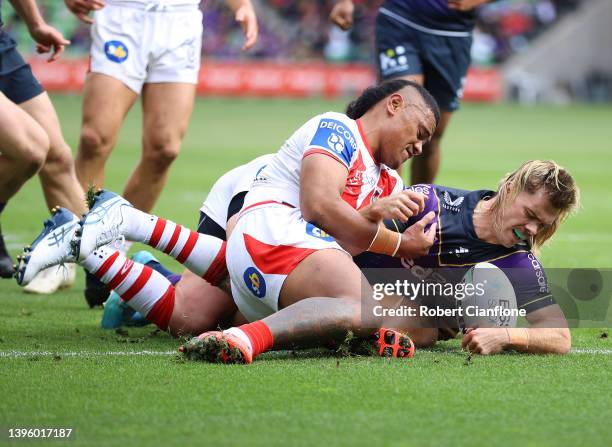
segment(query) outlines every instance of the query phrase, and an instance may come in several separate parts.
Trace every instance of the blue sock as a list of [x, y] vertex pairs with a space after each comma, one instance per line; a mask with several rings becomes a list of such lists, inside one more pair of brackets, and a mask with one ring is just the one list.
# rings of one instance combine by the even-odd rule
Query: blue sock
[[161, 263], [154, 261], [149, 261], [146, 265], [156, 271], [162, 274], [166, 278], [174, 285], [180, 280], [180, 275], [178, 275], [164, 267]]

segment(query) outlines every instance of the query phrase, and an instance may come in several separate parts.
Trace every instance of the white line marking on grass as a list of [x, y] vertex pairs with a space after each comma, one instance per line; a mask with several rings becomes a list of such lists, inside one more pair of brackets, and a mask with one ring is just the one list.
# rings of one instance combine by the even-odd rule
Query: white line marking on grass
[[108, 351], [104, 352], [90, 351], [53, 352], [51, 351], [0, 351], [0, 358], [40, 357], [60, 355], [62, 357], [89, 357], [112, 356], [164, 356], [178, 354], [178, 350], [168, 351], [154, 351], [144, 350], [142, 351]]
[[[167, 356], [179, 354], [178, 350], [160, 351], [143, 350], [141, 351], [78, 351], [63, 352], [41, 351], [0, 351], [0, 358], [16, 358], [39, 357], [48, 357], [52, 356], [84, 358], [91, 357], [101, 357], [155, 356]], [[574, 354], [607, 355], [612, 355], [612, 349], [598, 348], [575, 348], [570, 352]], [[419, 352], [430, 354], [449, 354], [458, 353], [455, 351], [432, 351], [423, 349]]]
[[598, 348], [575, 348], [571, 350], [571, 353], [580, 354], [589, 354], [608, 355], [612, 355], [612, 349]]

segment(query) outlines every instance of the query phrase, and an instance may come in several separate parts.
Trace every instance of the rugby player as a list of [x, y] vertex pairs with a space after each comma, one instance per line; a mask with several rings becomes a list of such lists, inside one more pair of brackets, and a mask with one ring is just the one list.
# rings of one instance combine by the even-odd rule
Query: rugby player
[[[435, 212], [438, 225], [437, 238], [427, 254], [415, 259], [400, 259], [368, 253], [359, 256], [354, 260], [361, 268], [389, 268], [408, 269], [413, 282], [425, 280], [441, 283], [458, 283], [469, 268], [479, 263], [488, 262], [504, 271], [515, 291], [518, 309], [525, 309], [530, 328], [513, 328], [503, 329], [490, 327], [468, 328], [461, 344], [472, 352], [483, 354], [493, 354], [506, 349], [513, 349], [533, 353], [568, 353], [571, 346], [571, 338], [564, 315], [550, 292], [544, 271], [535, 253], [556, 231], [563, 220], [579, 207], [579, 190], [569, 172], [553, 162], [535, 160], [527, 162], [501, 180], [496, 192], [485, 190], [469, 191], [429, 184], [412, 185], [410, 189], [423, 193], [426, 197], [424, 210], [404, 223], [389, 221], [386, 225], [401, 232], [424, 213], [431, 211]], [[423, 317], [418, 321], [412, 321], [405, 329], [417, 346], [432, 346], [436, 341], [454, 337], [460, 329], [457, 321], [450, 322], [440, 319]], [[437, 300], [433, 304], [446, 308], [455, 306], [454, 297], [451, 301]]]
[[[34, 76], [30, 67], [16, 50], [16, 43], [3, 29], [0, 15], [0, 214], [10, 199], [30, 177], [38, 172], [48, 209], [60, 205], [68, 208], [78, 215], [85, 211], [83, 192], [77, 180], [71, 152], [62, 135], [57, 114], [47, 94]], [[11, 1], [15, 10], [24, 21], [37, 46], [37, 52], [52, 52], [48, 62], [56, 60], [69, 43], [60, 32], [45, 22], [34, 0]], [[26, 291], [41, 293], [51, 293], [59, 288], [71, 285], [74, 280], [75, 266], [71, 265], [65, 277], [63, 272], [57, 273], [57, 269], [48, 270], [39, 274], [37, 279], [30, 283]], [[13, 266], [0, 233], [0, 277], [12, 277]]]
[[[425, 280], [440, 283], [459, 283], [469, 267], [487, 261], [500, 268], [509, 278], [517, 298], [517, 308], [525, 310], [530, 329], [466, 327], [462, 345], [477, 354], [493, 354], [509, 348], [531, 353], [566, 353], [570, 350], [571, 340], [566, 320], [550, 292], [543, 267], [534, 253], [556, 230], [565, 217], [579, 206], [578, 191], [570, 174], [553, 162], [530, 161], [500, 181], [497, 192], [487, 190], [469, 191], [435, 185], [416, 185], [409, 188], [426, 195], [425, 209], [405, 223], [394, 220], [385, 222], [388, 227], [400, 232], [430, 210], [435, 213], [438, 224], [438, 236], [428, 254], [414, 259], [401, 259], [370, 253], [361, 254], [354, 259], [361, 268], [377, 269], [386, 268], [407, 269], [413, 282]], [[219, 289], [213, 288], [200, 278], [191, 273], [176, 283], [177, 309], [179, 299], [190, 304], [181, 304], [186, 325], [174, 329], [183, 334], [195, 333], [199, 326], [202, 331], [227, 324], [236, 308], [227, 298], [219, 296]], [[243, 176], [251, 178], [270, 160], [264, 156], [227, 173], [215, 184], [202, 209], [202, 220], [212, 230], [205, 230], [201, 224], [198, 231], [225, 238], [222, 222], [229, 216], [231, 221], [235, 211], [226, 215], [226, 210], [240, 208], [232, 204], [240, 203], [250, 185]], [[431, 347], [436, 341], [456, 337], [459, 327], [458, 320], [410, 317], [410, 322], [396, 322], [412, 339], [417, 347]], [[455, 299], [443, 301], [423, 301], [425, 305], [455, 308]], [[190, 286], [180, 288], [185, 278]], [[121, 317], [114, 316], [115, 321], [121, 321]], [[188, 322], [196, 323], [187, 329]], [[112, 310], [105, 308], [105, 314]], [[503, 234], [512, 231], [504, 238]]]
[[[458, 109], [463, 90], [465, 79], [470, 63], [470, 52], [476, 16], [475, 8], [491, 0], [385, 0], [379, 10], [376, 21], [376, 46], [378, 75], [381, 80], [399, 78], [412, 80], [424, 86], [433, 95], [442, 111], [440, 123], [431, 139], [423, 148], [423, 155], [412, 161], [410, 179], [412, 184], [433, 182], [439, 169], [440, 159], [440, 142], [454, 111]], [[354, 6], [352, 0], [338, 0], [330, 15], [330, 20], [345, 30], [352, 26]]]
[[[416, 185], [411, 189], [426, 195], [426, 207], [403, 224], [393, 221], [386, 222], [387, 226], [401, 232], [429, 213], [435, 213], [438, 228], [436, 241], [425, 255], [400, 259], [386, 255], [366, 253], [356, 258], [357, 264], [364, 268], [385, 268], [446, 267], [445, 273], [456, 268], [444, 281], [460, 281], [467, 268], [482, 262], [491, 262], [507, 273], [517, 296], [518, 306], [526, 311], [529, 328], [510, 328], [466, 327], [461, 345], [474, 353], [486, 355], [509, 349], [530, 353], [568, 353], [571, 346], [571, 338], [564, 315], [550, 293], [543, 268], [534, 254], [556, 231], [563, 220], [579, 206], [579, 191], [570, 173], [552, 161], [529, 161], [502, 179], [496, 191], [467, 191], [433, 185]], [[360, 310], [341, 300], [331, 300], [312, 298], [284, 308], [260, 321], [224, 331], [222, 335], [205, 333], [184, 346], [184, 350], [201, 353], [210, 361], [252, 361], [253, 353], [264, 349], [321, 344], [333, 332], [351, 330], [360, 335], [359, 324], [367, 326], [366, 318], [359, 319]], [[419, 346], [432, 346], [437, 340], [456, 335], [458, 327], [439, 326], [435, 321], [406, 321], [405, 329]], [[211, 343], [202, 344], [213, 336], [223, 338], [232, 349]], [[305, 305], [314, 301], [314, 306]]]
[[[200, 0], [64, 0], [68, 8], [86, 23], [92, 23], [91, 34], [92, 39], [90, 71], [85, 80], [81, 131], [76, 160], [76, 172], [83, 188], [93, 185], [103, 187], [105, 177], [105, 164], [112, 151], [125, 117], [138, 97], [142, 95], [143, 122], [142, 157], [126, 184], [123, 195], [138, 208], [147, 212], [152, 209], [167, 179], [171, 163], [177, 156], [192, 113], [200, 64], [202, 37], [202, 14], [199, 8]], [[250, 0], [226, 0], [227, 5], [232, 9], [246, 36], [243, 50], [249, 49], [256, 43], [258, 31], [256, 16]], [[86, 298], [90, 306], [103, 304], [109, 292], [87, 274]], [[87, 14], [93, 10], [93, 20]]]
[[[433, 134], [439, 115], [435, 101], [420, 85], [397, 79], [368, 89], [350, 105], [348, 115], [330, 112], [313, 118], [295, 132], [256, 178], [245, 200], [245, 206], [229, 239], [234, 264], [229, 263], [234, 301], [247, 320], [268, 315], [299, 300], [310, 301], [313, 296], [330, 296], [335, 298], [316, 299], [305, 307], [319, 308], [320, 301], [339, 301], [338, 305], [358, 306], [361, 295], [361, 274], [346, 251], [333, 239], [334, 233], [345, 245], [392, 255], [415, 256], [426, 252], [434, 238], [435, 222], [427, 232], [422, 230], [433, 217], [431, 212], [402, 234], [390, 232], [377, 223], [385, 217], [407, 219], [421, 209], [421, 194], [403, 191], [403, 184], [393, 170], [410, 157], [420, 153], [422, 143]], [[173, 256], [188, 268], [215, 286], [225, 275], [225, 241], [198, 233], [135, 209], [124, 199], [109, 192], [101, 192], [80, 226], [72, 249], [65, 243], [60, 247], [50, 247], [42, 242], [57, 232], [71, 230], [77, 218], [64, 210], [56, 213], [20, 264], [16, 280], [24, 285], [39, 268], [75, 259], [130, 302], [147, 318], [165, 329], [174, 313], [175, 288], [164, 276], [145, 266], [135, 264], [113, 249], [101, 246], [121, 237], [144, 242]], [[307, 213], [322, 226], [323, 230], [305, 220]], [[248, 244], [255, 243], [242, 253], [241, 238]], [[231, 247], [232, 240], [238, 233], [238, 245]], [[327, 337], [338, 335], [341, 330], [335, 328]], [[220, 338], [214, 334], [209, 337], [212, 343]], [[273, 245], [265, 240], [271, 237], [276, 239]], [[347, 282], [336, 281], [343, 275]]]

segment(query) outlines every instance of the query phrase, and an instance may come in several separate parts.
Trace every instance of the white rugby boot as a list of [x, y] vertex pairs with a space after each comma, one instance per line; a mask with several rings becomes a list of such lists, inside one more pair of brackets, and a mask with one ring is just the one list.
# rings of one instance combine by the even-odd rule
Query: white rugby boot
[[75, 263], [71, 248], [71, 242], [78, 227], [78, 217], [67, 209], [58, 207], [52, 210], [53, 216], [44, 222], [44, 228], [30, 246], [26, 246], [21, 254], [17, 258], [18, 263], [15, 267], [15, 277], [19, 285], [25, 286], [29, 284], [39, 272], [47, 268], [68, 263]]
[[91, 252], [100, 247], [118, 241], [123, 241], [126, 229], [127, 229], [124, 211], [127, 208], [133, 209], [133, 205], [122, 197], [112, 192], [105, 190], [100, 190], [96, 194], [92, 205], [89, 212], [79, 221], [79, 227], [76, 231], [72, 246], [74, 256], [79, 262], [85, 259]]

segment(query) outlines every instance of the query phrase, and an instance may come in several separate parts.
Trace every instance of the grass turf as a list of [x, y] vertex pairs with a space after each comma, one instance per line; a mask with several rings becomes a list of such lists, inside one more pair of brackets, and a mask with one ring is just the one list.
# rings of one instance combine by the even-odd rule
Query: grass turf
[[[0, 443], [6, 442], [7, 427], [75, 427], [74, 439], [78, 445], [143, 445], [166, 444], [229, 445], [444, 445], [609, 445], [612, 438], [610, 401], [611, 342], [597, 329], [573, 330], [573, 345], [583, 351], [562, 357], [506, 355], [468, 360], [455, 341], [443, 343], [431, 352], [417, 351], [415, 358], [404, 362], [375, 358], [337, 359], [321, 352], [267, 354], [249, 367], [185, 363], [172, 354], [179, 342], [149, 328], [130, 329], [128, 335], [99, 330], [100, 311], [86, 309], [81, 293], [83, 277], [80, 273], [76, 287], [51, 297], [25, 296], [12, 281], [0, 281], [0, 429]], [[608, 172], [612, 137], [609, 107], [531, 108], [469, 105], [456, 114], [444, 141], [444, 158], [439, 183], [463, 188], [493, 188], [500, 176], [530, 158], [553, 158], [572, 170], [583, 191], [583, 211], [566, 223], [541, 257], [547, 267], [611, 267], [612, 237], [609, 233], [612, 204], [607, 198], [612, 185]], [[317, 112], [342, 109], [344, 103], [320, 101], [232, 100], [209, 98], [198, 101], [183, 149], [155, 211], [163, 216], [194, 227], [201, 200], [219, 174], [260, 154], [275, 151], [295, 127]], [[2, 218], [3, 229], [12, 254], [34, 238], [47, 214], [37, 182], [32, 180], [10, 203]], [[120, 191], [139, 155], [140, 115], [137, 109], [129, 116], [107, 171], [107, 187]], [[55, 96], [55, 102], [67, 141], [74, 147], [78, 138], [80, 97]]]

